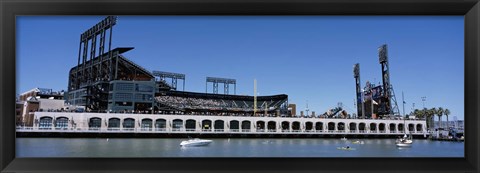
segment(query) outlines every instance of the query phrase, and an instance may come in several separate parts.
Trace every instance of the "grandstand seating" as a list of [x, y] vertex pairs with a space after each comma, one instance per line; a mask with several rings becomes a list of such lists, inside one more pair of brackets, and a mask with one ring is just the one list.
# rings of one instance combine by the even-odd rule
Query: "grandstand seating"
[[[252, 96], [247, 96], [227, 95], [215, 94], [195, 93], [189, 92], [169, 91], [168, 93], [160, 94], [155, 97], [157, 104], [177, 110], [184, 111], [212, 111], [219, 112], [217, 111], [230, 112], [253, 112], [254, 108], [254, 102]], [[271, 113], [281, 108], [288, 99], [288, 96], [284, 95], [278, 95], [274, 96], [263, 96], [257, 97], [257, 112], [263, 112], [267, 107], [267, 111]]]

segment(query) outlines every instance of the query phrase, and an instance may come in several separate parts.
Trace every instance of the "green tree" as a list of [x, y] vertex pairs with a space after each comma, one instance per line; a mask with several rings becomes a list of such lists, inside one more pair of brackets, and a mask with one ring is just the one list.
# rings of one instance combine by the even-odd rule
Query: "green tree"
[[432, 121], [431, 124], [432, 122], [432, 126], [433, 130], [435, 128], [434, 124], [434, 120], [433, 120], [435, 115], [437, 114], [437, 110], [436, 108], [432, 108], [428, 110], [427, 109], [427, 114], [429, 117], [429, 119], [430, 117]]
[[447, 130], [449, 128], [449, 124], [448, 115], [450, 115], [450, 110], [449, 109], [445, 109], [444, 112], [445, 117], [446, 115], [447, 123]]
[[436, 113], [439, 118], [439, 129], [441, 126], [441, 117], [442, 117], [444, 113], [444, 109], [441, 107], [438, 108]]
[[421, 119], [425, 118], [425, 116], [422, 112], [421, 110], [417, 109], [416, 108], [413, 112], [413, 114], [416, 118]]

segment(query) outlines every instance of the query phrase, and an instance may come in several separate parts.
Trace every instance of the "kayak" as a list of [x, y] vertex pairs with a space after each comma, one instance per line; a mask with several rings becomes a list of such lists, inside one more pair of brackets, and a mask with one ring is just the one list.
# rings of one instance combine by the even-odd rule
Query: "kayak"
[[342, 150], [357, 150], [354, 148], [340, 147], [337, 147], [337, 149]]

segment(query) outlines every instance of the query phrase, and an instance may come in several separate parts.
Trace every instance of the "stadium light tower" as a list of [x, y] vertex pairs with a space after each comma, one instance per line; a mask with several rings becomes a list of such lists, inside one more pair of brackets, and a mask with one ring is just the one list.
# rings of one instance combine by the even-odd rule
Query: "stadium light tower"
[[364, 111], [363, 94], [361, 87], [360, 74], [360, 67], [359, 63], [356, 63], [354, 66], [354, 77], [356, 81], [356, 88], [357, 112], [357, 116], [362, 116], [362, 118], [365, 118]]

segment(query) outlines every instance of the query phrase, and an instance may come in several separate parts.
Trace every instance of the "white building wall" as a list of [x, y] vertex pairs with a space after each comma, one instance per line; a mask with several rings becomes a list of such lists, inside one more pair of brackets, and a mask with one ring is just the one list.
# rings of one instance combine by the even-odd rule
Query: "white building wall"
[[65, 107], [64, 106], [65, 100], [49, 99], [38, 98], [39, 103], [40, 101], [39, 108], [40, 109], [44, 109], [42, 110], [46, 111], [50, 109], [55, 110], [60, 110]]
[[426, 124], [425, 120], [399, 120], [383, 120], [361, 119], [335, 119], [313, 118], [306, 118], [260, 117], [223, 116], [186, 115], [173, 115], [153, 114], [103, 113], [82, 113], [60, 112], [35, 112], [35, 119], [39, 119], [42, 117], [47, 116], [55, 119], [59, 117], [66, 117], [70, 120], [69, 127], [73, 127], [76, 123], [76, 130], [85, 130], [89, 128], [89, 119], [97, 117], [102, 119], [101, 129], [107, 129], [108, 125], [108, 120], [111, 118], [120, 118], [120, 126], [122, 126], [124, 119], [131, 118], [135, 120], [135, 128], [140, 128], [142, 119], [148, 118], [152, 120], [152, 127], [155, 127], [155, 121], [158, 119], [166, 119], [166, 128], [171, 130], [174, 119], [181, 119], [183, 122], [183, 128], [185, 128], [186, 120], [192, 119], [196, 121], [196, 130], [198, 131], [202, 129], [201, 124], [203, 120], [211, 120], [211, 125], [210, 129], [214, 132], [215, 122], [216, 120], [220, 120], [224, 121], [224, 129], [228, 129], [231, 120], [235, 120], [239, 122], [239, 129], [242, 130], [242, 121], [250, 121], [251, 126], [249, 128], [252, 133], [256, 131], [256, 125], [258, 121], [264, 121], [265, 125], [265, 133], [268, 129], [268, 122], [273, 120], [276, 124], [276, 132], [281, 133], [281, 123], [285, 121], [289, 122], [289, 128], [292, 132], [292, 124], [296, 121], [300, 122], [300, 129], [302, 132], [306, 130], [306, 122], [313, 122], [312, 130], [315, 130], [317, 122], [323, 123], [323, 131], [328, 131], [328, 123], [332, 122], [335, 123], [335, 130], [338, 130], [338, 123], [342, 122], [345, 124], [344, 128], [346, 132], [350, 132], [349, 124], [354, 122], [356, 127], [356, 132], [358, 132], [360, 123], [365, 123], [365, 130], [369, 132], [371, 123], [375, 123], [376, 127], [376, 132], [380, 132], [379, 127], [381, 123], [385, 124], [384, 133], [389, 133], [389, 127], [391, 123], [395, 124], [396, 130], [398, 132], [398, 124], [404, 124], [404, 130], [408, 130], [408, 124], [414, 124], [414, 132], [421, 133], [415, 129], [418, 124], [422, 124], [422, 133], [426, 133]]

